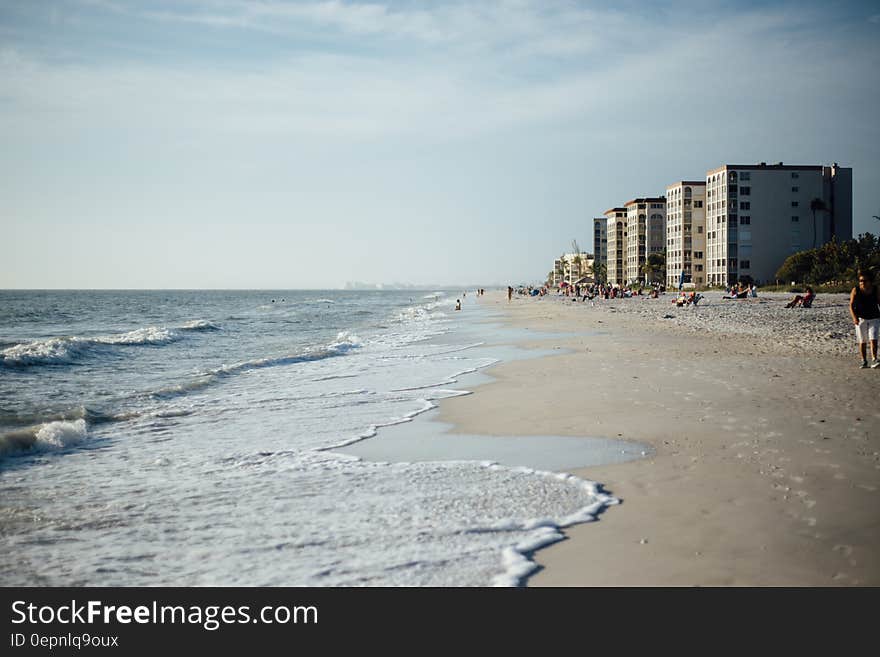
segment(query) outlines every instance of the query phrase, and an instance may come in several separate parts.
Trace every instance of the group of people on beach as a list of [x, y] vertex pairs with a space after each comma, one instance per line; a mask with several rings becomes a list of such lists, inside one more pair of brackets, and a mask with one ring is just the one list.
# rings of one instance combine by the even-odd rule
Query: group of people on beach
[[[878, 338], [880, 334], [880, 288], [874, 282], [874, 272], [863, 270], [858, 273], [858, 283], [851, 291], [849, 308], [855, 328], [861, 361], [860, 368], [880, 368], [878, 357]], [[582, 300], [627, 298], [638, 297], [644, 295], [643, 288], [630, 288], [602, 283], [594, 283], [588, 286], [564, 284], [557, 294]], [[753, 283], [740, 283], [727, 288], [723, 299], [757, 298], [757, 286]], [[786, 308], [810, 308], [816, 296], [812, 287], [807, 286], [804, 295], [799, 294], [786, 304]], [[694, 291], [687, 293], [681, 291], [674, 303], [679, 307], [697, 305], [704, 296]], [[549, 293], [547, 286], [533, 287], [522, 286], [516, 291], [520, 296], [543, 297]], [[646, 296], [655, 299], [665, 293], [665, 286], [655, 284]], [[512, 299], [514, 288], [508, 286], [508, 302]], [[869, 366], [867, 355], [869, 346], [872, 361]]]
[[757, 286], [753, 283], [748, 284], [741, 282], [734, 284], [727, 288], [723, 299], [736, 299], [757, 298]]

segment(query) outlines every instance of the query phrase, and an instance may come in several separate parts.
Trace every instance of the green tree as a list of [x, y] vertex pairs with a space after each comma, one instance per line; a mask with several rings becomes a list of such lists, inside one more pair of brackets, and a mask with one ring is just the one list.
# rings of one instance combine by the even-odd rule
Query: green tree
[[665, 280], [666, 264], [666, 255], [664, 251], [659, 253], [651, 253], [646, 257], [646, 261], [641, 268], [641, 272], [645, 277], [646, 283], [650, 284], [656, 282], [661, 282]]
[[798, 252], [793, 254], [786, 259], [776, 273], [776, 279], [784, 281], [804, 282], [812, 268], [814, 255], [812, 250]]
[[854, 280], [859, 268], [880, 268], [880, 239], [869, 233], [864, 233], [856, 239], [843, 242], [834, 239], [818, 248], [799, 252], [788, 257], [776, 273], [777, 280], [816, 284], [839, 284]]

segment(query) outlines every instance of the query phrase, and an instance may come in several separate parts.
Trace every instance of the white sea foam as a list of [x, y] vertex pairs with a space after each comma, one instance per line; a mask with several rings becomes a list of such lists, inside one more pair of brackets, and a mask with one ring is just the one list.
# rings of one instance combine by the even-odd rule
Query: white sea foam
[[152, 345], [167, 344], [179, 339], [178, 335], [170, 329], [155, 326], [138, 329], [122, 334], [91, 338], [85, 340], [98, 344], [121, 345], [131, 346], [136, 345]]
[[203, 331], [221, 330], [220, 326], [207, 320], [192, 320], [185, 323], [180, 327], [182, 330]]
[[362, 346], [363, 342], [359, 337], [347, 331], [343, 331], [338, 333], [336, 340], [325, 347], [327, 353], [342, 354]]
[[57, 363], [61, 364], [70, 362], [89, 347], [90, 342], [83, 338], [55, 338], [19, 344], [3, 350], [0, 354], [0, 363], [9, 366], [22, 366]]
[[42, 447], [62, 449], [82, 442], [86, 437], [87, 433], [85, 420], [81, 419], [68, 422], [66, 421], [58, 421], [45, 424], [36, 432], [36, 447]]

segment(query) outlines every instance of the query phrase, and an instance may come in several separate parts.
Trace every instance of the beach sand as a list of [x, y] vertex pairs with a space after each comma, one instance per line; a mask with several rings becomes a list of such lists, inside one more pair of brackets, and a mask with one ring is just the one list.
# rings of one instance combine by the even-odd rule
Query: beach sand
[[456, 424], [456, 431], [494, 435], [561, 435], [621, 438], [647, 444], [655, 450], [648, 457], [627, 463], [570, 470], [576, 475], [600, 483], [623, 503], [604, 512], [597, 521], [565, 529], [566, 539], [535, 554], [540, 570], [528, 580], [528, 586], [801, 586], [880, 585], [880, 370], [859, 370], [846, 295], [820, 295], [813, 309], [784, 309], [788, 295], [762, 295], [758, 300], [722, 301], [719, 293], [708, 293], [706, 307], [676, 309], [670, 297], [573, 303], [552, 297], [529, 299], [489, 293], [480, 302], [503, 311], [510, 324], [533, 330], [584, 333], [533, 344], [560, 348], [559, 355], [500, 364], [488, 372], [497, 380], [477, 388], [477, 394], [442, 401], [439, 420]]

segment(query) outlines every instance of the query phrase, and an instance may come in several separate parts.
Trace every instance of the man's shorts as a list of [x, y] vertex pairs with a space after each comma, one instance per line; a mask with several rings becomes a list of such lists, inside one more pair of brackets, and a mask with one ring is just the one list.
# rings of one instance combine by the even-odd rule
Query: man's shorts
[[870, 341], [877, 341], [880, 333], [880, 318], [870, 319], [860, 319], [859, 324], [855, 326], [855, 329], [858, 343], [866, 343]]

